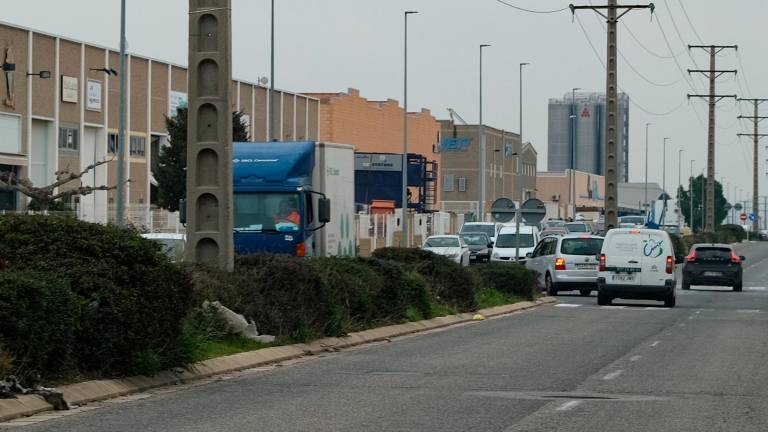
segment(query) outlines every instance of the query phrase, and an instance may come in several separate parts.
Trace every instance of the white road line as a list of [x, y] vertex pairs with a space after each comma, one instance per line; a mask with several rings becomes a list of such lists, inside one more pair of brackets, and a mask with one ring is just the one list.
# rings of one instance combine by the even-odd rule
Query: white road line
[[574, 401], [570, 401], [566, 402], [557, 408], [556, 407], [556, 411], [566, 411], [570, 410], [574, 408], [582, 403], [582, 401], [572, 400]]
[[563, 303], [559, 303], [555, 305], [555, 307], [572, 308], [582, 307], [582, 304], [573, 304]]
[[600, 306], [601, 308], [606, 309], [624, 309], [627, 307], [625, 306], [616, 306], [610, 305], [612, 306]]
[[630, 361], [635, 362], [641, 359], [643, 357], [640, 355], [635, 355], [630, 358]]
[[623, 370], [617, 370], [602, 377], [602, 380], [612, 380], [616, 378], [623, 373]]
[[736, 311], [740, 313], [759, 313], [763, 312], [761, 310], [753, 309], [740, 309]]
[[654, 341], [650, 346], [652, 347], [656, 347], [659, 343], [660, 345], [660, 341]]

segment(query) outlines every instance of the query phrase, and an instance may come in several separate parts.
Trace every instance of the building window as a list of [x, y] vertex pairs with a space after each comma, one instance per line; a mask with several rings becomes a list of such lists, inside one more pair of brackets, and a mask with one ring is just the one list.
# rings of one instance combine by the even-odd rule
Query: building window
[[466, 178], [464, 177], [459, 177], [458, 180], [458, 191], [461, 192], [466, 192]]
[[59, 133], [59, 137], [58, 146], [60, 149], [75, 150], [79, 150], [79, 133], [78, 129], [66, 127], [61, 127]]
[[130, 155], [135, 156], [145, 156], [146, 148], [146, 138], [144, 137], [130, 136]]
[[446, 174], [444, 175], [443, 184], [443, 190], [446, 192], [452, 192], [455, 190], [454, 187], [454, 175], [452, 174]]
[[0, 114], [0, 153], [6, 153], [17, 154], [21, 152], [21, 117], [17, 116]]
[[109, 135], [108, 133], [108, 152], [111, 154], [116, 154], [117, 152], [119, 139], [118, 134], [114, 133], [110, 133]]

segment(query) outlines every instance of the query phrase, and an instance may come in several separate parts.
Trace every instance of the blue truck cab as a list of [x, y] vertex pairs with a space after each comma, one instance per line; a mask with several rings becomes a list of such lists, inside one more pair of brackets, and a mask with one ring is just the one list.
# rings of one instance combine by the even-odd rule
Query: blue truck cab
[[330, 202], [322, 191], [315, 190], [312, 183], [315, 166], [315, 142], [234, 142], [233, 147], [233, 213], [235, 254], [242, 255], [264, 252], [302, 256], [312, 255], [314, 234], [330, 220]]

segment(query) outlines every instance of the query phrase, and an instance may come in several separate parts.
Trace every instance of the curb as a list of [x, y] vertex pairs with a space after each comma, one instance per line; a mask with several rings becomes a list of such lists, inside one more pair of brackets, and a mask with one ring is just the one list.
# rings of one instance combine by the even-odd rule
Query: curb
[[[114, 398], [155, 388], [203, 379], [215, 375], [239, 371], [298, 358], [346, 348], [426, 331], [438, 329], [473, 321], [475, 313], [465, 313], [388, 326], [352, 333], [346, 336], [320, 339], [309, 343], [274, 347], [206, 360], [188, 368], [161, 372], [151, 377], [140, 376], [118, 379], [89, 381], [59, 387], [65, 400], [71, 405], [79, 405]], [[31, 416], [54, 408], [41, 397], [36, 395], [22, 395], [15, 399], [0, 399], [0, 423], [22, 417]], [[527, 301], [480, 310], [476, 312], [487, 318], [509, 314], [557, 302], [554, 297], [544, 297], [536, 301]]]

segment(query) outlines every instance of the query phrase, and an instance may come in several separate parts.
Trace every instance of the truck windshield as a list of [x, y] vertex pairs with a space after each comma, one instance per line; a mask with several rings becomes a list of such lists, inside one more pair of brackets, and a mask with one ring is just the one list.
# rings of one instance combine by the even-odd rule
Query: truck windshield
[[[500, 234], [497, 241], [496, 246], [500, 248], [515, 248], [517, 244], [517, 234]], [[533, 234], [520, 233], [520, 239], [519, 246], [522, 248], [529, 248], [534, 247], [534, 238]]]
[[302, 218], [300, 213], [299, 194], [295, 193], [234, 193], [234, 231], [266, 231], [295, 232], [299, 230]]

